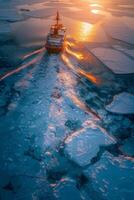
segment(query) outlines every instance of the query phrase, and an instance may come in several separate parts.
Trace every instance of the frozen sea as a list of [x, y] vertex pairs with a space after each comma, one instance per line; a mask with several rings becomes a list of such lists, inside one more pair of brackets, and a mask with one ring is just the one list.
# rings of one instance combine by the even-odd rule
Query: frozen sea
[[[134, 0], [128, 0], [18, 0], [0, 0], [0, 200], [121, 200], [134, 200], [134, 195], [134, 75]], [[60, 12], [62, 21], [67, 28], [67, 38], [65, 51], [60, 54], [48, 54], [44, 47], [46, 36], [53, 21], [57, 10]]]

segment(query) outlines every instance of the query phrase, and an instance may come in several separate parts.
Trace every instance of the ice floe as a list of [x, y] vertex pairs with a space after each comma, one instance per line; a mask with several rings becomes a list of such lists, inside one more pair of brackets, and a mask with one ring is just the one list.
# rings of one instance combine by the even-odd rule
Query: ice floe
[[124, 53], [128, 56], [132, 58], [133, 60], [134, 56], [134, 49], [130, 48], [127, 48], [119, 44], [115, 44], [111, 46], [114, 48], [114, 49]]
[[110, 48], [105, 48], [97, 47], [99, 48], [95, 48], [90, 51], [97, 57], [109, 68], [115, 73], [120, 74], [125, 74], [134, 73], [134, 61], [122, 53], [116, 50], [114, 50]]
[[123, 52], [124, 52], [130, 56], [134, 58], [134, 49], [124, 49]]
[[99, 14], [97, 15], [93, 13], [88, 12], [90, 11], [85, 10], [85, 11], [83, 10], [79, 11], [75, 11], [75, 15], [74, 16], [74, 11], [66, 10], [63, 12], [63, 16], [71, 18], [77, 20], [84, 22], [90, 23], [94, 23], [92, 24], [96, 23], [101, 19], [102, 19], [103, 16]]
[[[130, 24], [128, 28], [128, 24], [126, 26], [125, 23], [127, 23], [128, 23], [128, 22], [126, 19], [124, 24], [123, 22], [123, 20], [121, 18], [113, 17], [105, 21], [104, 25], [103, 25], [105, 32], [113, 38], [120, 40], [121, 40], [130, 44], [134, 44], [134, 29], [130, 28]], [[129, 24], [130, 23], [132, 22], [129, 22]]]
[[82, 167], [87, 165], [90, 164], [92, 159], [97, 156], [97, 154], [102, 146], [106, 146], [115, 143], [115, 139], [114, 139], [108, 135], [105, 131], [97, 127], [93, 127], [95, 128], [87, 128], [86, 130], [81, 129], [80, 131], [75, 132], [66, 139], [65, 144], [65, 152], [69, 158]]
[[5, 33], [3, 34], [8, 33], [10, 32], [10, 25], [7, 23], [0, 23], [0, 34]]
[[120, 148], [123, 152], [125, 154], [129, 156], [134, 156], [134, 137], [130, 137], [132, 138], [126, 139], [123, 143], [123, 144]]
[[77, 189], [75, 181], [72, 180], [68, 178], [63, 178], [65, 179], [61, 179], [60, 183], [56, 185], [56, 187], [54, 189], [54, 196], [55, 196], [57, 200], [81, 200], [80, 194], [78, 189]]
[[115, 96], [112, 102], [108, 105], [106, 107], [107, 110], [114, 113], [125, 114], [130, 114], [134, 113], [134, 95], [130, 94], [126, 92], [122, 92], [124, 93], [121, 93]]
[[126, 23], [124, 24], [130, 28], [134, 28], [134, 18], [133, 17], [129, 17], [125, 16], [123, 18], [123, 22]]
[[116, 199], [133, 200], [134, 192], [133, 188], [134, 178], [133, 174], [134, 166], [134, 161], [130, 159], [126, 159], [122, 157], [114, 157], [110, 154], [109, 153], [105, 153], [102, 157], [100, 161], [94, 164], [94, 166], [90, 166], [86, 171], [85, 169], [85, 175], [91, 180], [92, 180], [90, 185], [89, 183], [89, 187], [92, 187], [92, 189], [95, 193], [99, 195], [99, 199], [106, 199], [111, 200]]
[[16, 9], [0, 9], [0, 20], [8, 21], [13, 22], [20, 21], [24, 19], [24, 17], [18, 13]]
[[[4, 169], [5, 173], [0, 172], [0, 198], [5, 199], [26, 199], [30, 200], [35, 199], [76, 200], [90, 200], [88, 196], [81, 197], [82, 190], [90, 195], [94, 200], [107, 199], [111, 200], [118, 199], [132, 200], [133, 196], [133, 166], [131, 156], [128, 160], [118, 157], [118, 159], [107, 153], [100, 157], [100, 151], [102, 146], [112, 145], [116, 142], [114, 138], [109, 136], [104, 130], [95, 125], [96, 121], [87, 109], [86, 105], [78, 95], [79, 80], [75, 80], [75, 76], [71, 75], [71, 70], [67, 70], [67, 66], [60, 65], [58, 56], [46, 56], [46, 53], [41, 64], [34, 66], [33, 64], [34, 71], [25, 68], [23, 72], [7, 79], [1, 83], [4, 93], [0, 99], [0, 105], [6, 114], [1, 117], [0, 129], [3, 134], [0, 134], [1, 146], [0, 144], [1, 156], [0, 169]], [[43, 11], [44, 0], [20, 0], [18, 3], [17, 0], [10, 1], [20, 4], [29, 3], [27, 10], [23, 6], [19, 13], [14, 9], [8, 13], [8, 9], [3, 9], [6, 13], [1, 12], [0, 37], [10, 34], [10, 27], [8, 22], [15, 22], [23, 19], [32, 18], [45, 18], [43, 19], [30, 19], [25, 22], [11, 23], [13, 34], [11, 34], [17, 45], [33, 47], [33, 43], [39, 40], [43, 43], [46, 31], [50, 21], [45, 19], [49, 16], [55, 14], [55, 10], [45, 8]], [[113, 115], [106, 111], [102, 105], [100, 105], [98, 113], [105, 122], [109, 128], [108, 133], [111, 133], [109, 126], [115, 132], [119, 133], [119, 131], [126, 135], [126, 131], [122, 132], [121, 127], [130, 130], [131, 122], [127, 119], [123, 120], [122, 115]], [[86, 17], [82, 14], [85, 12], [72, 8], [62, 9], [63, 15], [72, 18], [68, 20], [68, 27], [75, 27], [71, 21], [75, 18], [86, 22], [98, 21], [101, 17], [89, 13]], [[99, 27], [96, 34], [94, 29], [91, 34], [90, 29], [93, 28], [85, 22], [81, 29], [86, 32], [85, 36], [89, 36], [93, 42], [108, 42], [107, 37], [103, 29]], [[126, 139], [121, 145], [120, 150], [125, 154], [130, 156], [133, 155], [133, 140]], [[72, 164], [69, 160], [73, 161], [80, 166], [86, 166], [87, 171], [84, 171], [87, 178], [92, 178], [88, 181], [80, 188], [78, 180], [82, 169]], [[5, 49], [6, 55], [9, 54], [17, 60], [19, 56], [13, 52], [19, 52], [19, 48], [11, 44], [7, 44], [6, 48], [1, 45], [1, 49]], [[95, 111], [99, 102], [97, 98], [100, 89], [90, 91], [90, 93], [88, 88], [88, 97], [84, 100], [90, 100], [95, 102]], [[110, 80], [110, 75], [113, 76], [106, 67], [96, 66], [96, 73], [99, 77], [104, 72], [106, 77]], [[126, 70], [132, 71], [129, 67], [130, 63], [125, 56], [126, 61], [121, 61], [118, 71], [130, 73]], [[121, 59], [119, 55], [112, 57], [108, 64], [114, 59], [118, 62], [112, 61], [116, 64], [122, 60], [124, 54], [120, 52]], [[35, 3], [34, 10], [29, 8], [31, 3], [43, 1], [39, 8]], [[132, 57], [133, 57], [133, 50], [120, 50]], [[47, 3], [51, 6], [55, 7], [59, 3], [53, 0]], [[64, 142], [65, 138], [65, 157], [63, 153]], [[96, 45], [91, 47], [89, 44], [88, 49], [94, 48]], [[91, 165], [93, 160], [97, 160], [97, 162]], [[90, 188], [84, 189], [88, 183]], [[22, 25], [27, 22], [27, 26]], [[124, 37], [126, 42], [128, 37]], [[124, 68], [127, 63], [127, 69]], [[26, 77], [30, 75], [31, 79]], [[92, 84], [88, 83], [89, 87]], [[82, 31], [82, 38], [84, 34]], [[7, 89], [9, 86], [11, 90]], [[68, 178], [70, 176], [74, 178]]]
[[106, 34], [103, 29], [100, 25], [95, 26], [91, 27], [91, 29], [88, 40], [90, 43], [90, 44], [85, 46], [89, 49], [91, 48], [91, 42], [96, 43], [104, 43], [108, 42], [108, 38], [107, 38]]
[[11, 32], [10, 25], [7, 23], [5, 23], [1, 22], [0, 25], [0, 42], [4, 42], [9, 39], [10, 35], [11, 37]]
[[25, 12], [25, 16], [27, 16], [35, 18], [42, 18], [49, 17], [55, 14], [55, 9], [53, 8], [46, 8], [48, 9], [44, 8], [46, 9], [38, 9], [27, 12]]

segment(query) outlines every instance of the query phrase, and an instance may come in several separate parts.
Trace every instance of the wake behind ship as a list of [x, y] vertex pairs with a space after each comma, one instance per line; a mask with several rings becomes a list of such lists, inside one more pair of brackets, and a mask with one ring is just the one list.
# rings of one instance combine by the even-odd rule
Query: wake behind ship
[[66, 33], [66, 29], [63, 25], [59, 23], [60, 18], [59, 16], [59, 12], [57, 12], [56, 18], [56, 22], [55, 24], [51, 26], [50, 31], [47, 36], [46, 42], [45, 46], [48, 52], [51, 53], [58, 53], [62, 51], [63, 51], [65, 44]]

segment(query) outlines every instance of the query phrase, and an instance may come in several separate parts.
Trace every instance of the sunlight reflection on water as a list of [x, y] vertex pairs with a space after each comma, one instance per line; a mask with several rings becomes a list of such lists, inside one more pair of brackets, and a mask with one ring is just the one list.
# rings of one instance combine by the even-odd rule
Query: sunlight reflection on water
[[[76, 38], [81, 41], [87, 41], [91, 32], [93, 28], [93, 25], [85, 22], [79, 22], [78, 26], [76, 27], [78, 27], [77, 30], [78, 32], [76, 34], [77, 37]], [[79, 28], [79, 32], [78, 30]]]
[[[71, 55], [75, 57], [80, 60], [84, 59], [84, 58], [83, 54], [79, 52], [75, 52], [70, 49], [67, 47], [66, 48], [66, 52]], [[68, 41], [69, 45], [70, 47], [70, 43]]]
[[79, 75], [84, 77], [91, 81], [93, 83], [99, 85], [101, 82], [101, 80], [93, 75], [93, 74], [86, 72], [82, 69], [81, 69], [78, 67], [73, 65], [69, 59], [70, 58], [68, 58], [64, 55], [61, 56], [61, 57], [64, 63], [71, 69], [72, 69], [75, 74], [79, 76]]

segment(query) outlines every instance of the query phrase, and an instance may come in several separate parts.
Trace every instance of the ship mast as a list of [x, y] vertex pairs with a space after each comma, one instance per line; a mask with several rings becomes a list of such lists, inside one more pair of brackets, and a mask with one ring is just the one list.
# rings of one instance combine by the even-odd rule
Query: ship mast
[[59, 12], [57, 11], [56, 20], [56, 24], [58, 28], [60, 17], [59, 16]]

